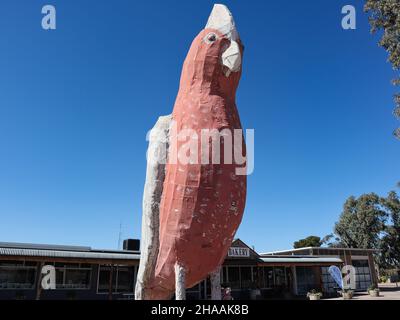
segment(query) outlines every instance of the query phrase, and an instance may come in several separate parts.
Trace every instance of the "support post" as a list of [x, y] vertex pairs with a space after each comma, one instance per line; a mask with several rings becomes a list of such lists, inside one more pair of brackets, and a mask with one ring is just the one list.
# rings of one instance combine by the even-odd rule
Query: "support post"
[[175, 291], [176, 300], [186, 300], [186, 285], [185, 287], [186, 279], [186, 273], [184, 268], [177, 263], [176, 262], [175, 269], [175, 283], [176, 293]]
[[222, 300], [221, 287], [221, 269], [219, 266], [216, 271], [210, 274], [211, 290], [211, 300], [216, 301], [218, 301]]
[[109, 289], [108, 296], [109, 300], [112, 300], [113, 298], [113, 272], [114, 266], [112, 265], [110, 265], [110, 269], [109, 284]]
[[36, 295], [35, 299], [38, 300], [40, 300], [42, 291], [42, 284], [41, 286], [42, 278], [42, 274], [41, 274], [43, 266], [44, 266], [44, 262], [40, 262], [37, 267], [36, 282]]
[[292, 267], [293, 283], [293, 293], [296, 297], [298, 294], [297, 277], [297, 273], [296, 266], [292, 266], [291, 269]]

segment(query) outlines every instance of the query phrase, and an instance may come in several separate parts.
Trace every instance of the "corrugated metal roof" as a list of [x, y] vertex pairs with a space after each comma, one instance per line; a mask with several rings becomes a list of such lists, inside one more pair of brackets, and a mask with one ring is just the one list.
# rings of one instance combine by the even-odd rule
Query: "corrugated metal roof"
[[318, 257], [314, 258], [310, 257], [309, 258], [301, 257], [295, 257], [291, 258], [287, 257], [287, 258], [282, 257], [278, 258], [274, 257], [265, 257], [261, 258], [263, 262], [280, 263], [340, 263], [344, 262], [341, 259], [337, 258], [332, 258]]
[[273, 251], [264, 253], [260, 253], [261, 256], [273, 255], [280, 254], [286, 254], [300, 251], [309, 250], [320, 250], [327, 251], [325, 250], [336, 251], [365, 251], [372, 252], [376, 252], [380, 251], [376, 249], [372, 249], [352, 248], [340, 248], [320, 247], [304, 247], [302, 248], [291, 249], [285, 250]]
[[122, 260], [140, 260], [140, 254], [124, 253], [116, 253], [94, 252], [66, 251], [62, 250], [44, 250], [24, 248], [14, 248], [0, 247], [0, 255], [11, 256], [19, 256], [38, 257], [61, 258], [70, 258], [93, 259], [99, 259]]
[[0, 242], [0, 247], [5, 248], [13, 248], [30, 249], [49, 250], [70, 251], [91, 251], [91, 247], [81, 246], [58, 245], [44, 244], [17, 243], [5, 242]]

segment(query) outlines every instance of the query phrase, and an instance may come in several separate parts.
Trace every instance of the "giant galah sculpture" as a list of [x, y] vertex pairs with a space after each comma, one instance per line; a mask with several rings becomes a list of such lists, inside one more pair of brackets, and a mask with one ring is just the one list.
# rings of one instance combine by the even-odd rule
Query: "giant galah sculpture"
[[[172, 116], [161, 117], [151, 132], [149, 145], [147, 173], [143, 203], [141, 260], [136, 287], [136, 299], [170, 299], [175, 292], [177, 299], [184, 299], [185, 288], [191, 288], [211, 274], [214, 283], [213, 298], [219, 299], [219, 268], [223, 262], [242, 219], [246, 196], [246, 176], [243, 171], [239, 174], [238, 169], [246, 166], [245, 161], [238, 163], [237, 158], [231, 154], [233, 162], [229, 160], [230, 156], [224, 153], [228, 143], [232, 145], [231, 153], [245, 155], [245, 147], [238, 113], [235, 102], [235, 97], [241, 74], [243, 48], [232, 15], [224, 5], [215, 5], [206, 26], [194, 40], [183, 66], [179, 90]], [[182, 154], [186, 155], [187, 145], [195, 146], [195, 157], [190, 156], [190, 161], [183, 161]], [[219, 142], [215, 144], [212, 135], [203, 140], [204, 132], [217, 132], [221, 133]], [[214, 160], [214, 150], [216, 146], [220, 147], [221, 153], [220, 159]], [[191, 132], [185, 141], [180, 135], [185, 130]], [[239, 140], [236, 132], [240, 132]]]

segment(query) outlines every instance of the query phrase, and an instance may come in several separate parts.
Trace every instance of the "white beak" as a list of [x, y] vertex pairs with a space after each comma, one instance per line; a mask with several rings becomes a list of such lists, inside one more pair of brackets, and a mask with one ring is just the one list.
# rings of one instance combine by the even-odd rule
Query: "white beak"
[[231, 40], [231, 44], [225, 51], [222, 55], [222, 64], [229, 69], [225, 76], [229, 76], [231, 72], [237, 72], [240, 70], [242, 62], [240, 50], [238, 43], [239, 37], [232, 14], [226, 6], [221, 4], [215, 4], [207, 22], [206, 29], [208, 28], [217, 30]]

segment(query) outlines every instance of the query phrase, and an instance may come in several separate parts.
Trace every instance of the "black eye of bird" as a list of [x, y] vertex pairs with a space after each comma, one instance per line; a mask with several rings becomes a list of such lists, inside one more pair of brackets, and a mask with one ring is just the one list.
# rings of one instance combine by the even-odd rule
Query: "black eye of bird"
[[214, 42], [218, 39], [218, 37], [215, 33], [211, 32], [212, 33], [207, 34], [204, 39], [204, 41], [208, 44], [210, 44]]
[[208, 40], [212, 42], [216, 41], [216, 35], [215, 34], [211, 34], [209, 35], [208, 36]]

